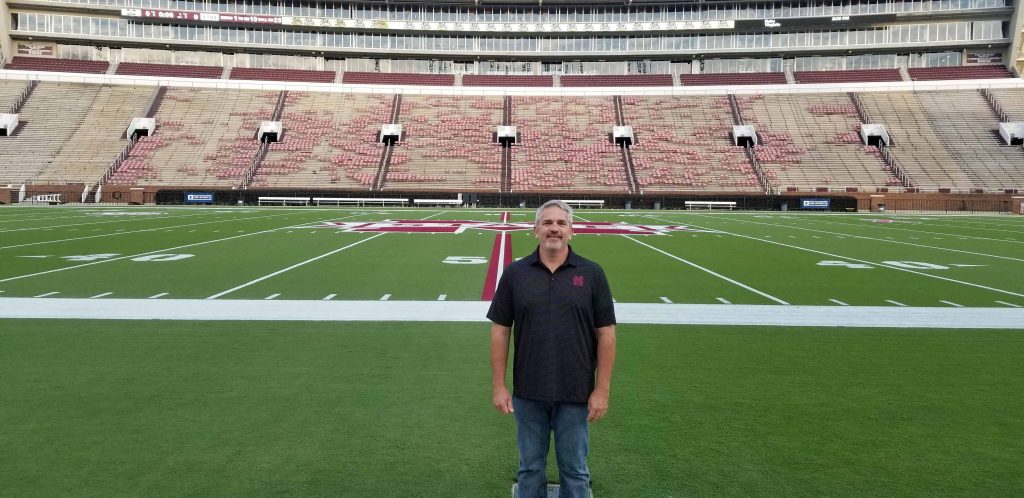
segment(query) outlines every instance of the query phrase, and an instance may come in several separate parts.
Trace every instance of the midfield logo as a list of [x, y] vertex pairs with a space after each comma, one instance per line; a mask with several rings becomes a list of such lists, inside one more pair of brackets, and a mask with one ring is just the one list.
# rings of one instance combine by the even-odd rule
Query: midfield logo
[[[528, 231], [533, 229], [533, 224], [528, 222], [509, 223], [454, 220], [386, 220], [374, 222], [364, 222], [334, 221], [305, 226], [298, 228], [333, 228], [347, 232], [387, 232], [410, 233], [448, 233], [459, 234], [468, 229], [495, 231]], [[639, 225], [624, 223], [602, 222], [573, 222], [574, 234], [643, 235], [666, 235], [671, 232], [693, 232], [712, 233], [712, 230], [697, 229], [681, 225]]]

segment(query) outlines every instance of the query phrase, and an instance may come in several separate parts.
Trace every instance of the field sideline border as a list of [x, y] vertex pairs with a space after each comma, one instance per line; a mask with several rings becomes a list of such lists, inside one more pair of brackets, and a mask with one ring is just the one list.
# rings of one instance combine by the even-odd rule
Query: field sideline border
[[[153, 300], [146, 299], [0, 298], [0, 319], [216, 320], [259, 321], [310, 321], [343, 322], [349, 321], [474, 322], [487, 323], [485, 315], [490, 302], [474, 301], [394, 301], [210, 300], [188, 299]], [[845, 327], [949, 329], [1024, 329], [1024, 308], [973, 308], [830, 306], [734, 305], [618, 303], [615, 308], [619, 324], [723, 325]]]

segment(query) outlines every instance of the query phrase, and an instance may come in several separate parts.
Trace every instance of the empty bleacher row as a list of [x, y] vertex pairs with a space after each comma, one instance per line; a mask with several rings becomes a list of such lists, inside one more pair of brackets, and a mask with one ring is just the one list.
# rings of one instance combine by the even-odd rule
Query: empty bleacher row
[[631, 147], [634, 168], [640, 188], [645, 192], [660, 192], [684, 190], [734, 191], [759, 191], [757, 176], [742, 150], [732, 145], [731, 137], [733, 121], [730, 111], [728, 97], [622, 97], [624, 120], [632, 126], [637, 143]]
[[0, 113], [5, 113], [9, 111], [18, 99], [26, 87], [26, 83], [19, 81], [10, 81], [0, 80]]
[[[583, 75], [563, 75], [556, 80], [552, 75], [464, 75], [461, 79], [451, 74], [427, 74], [364, 72], [349, 71], [341, 74], [341, 82], [347, 84], [439, 86], [455, 86], [459, 80], [463, 86], [518, 87], [663, 87], [676, 85], [671, 74]], [[861, 82], [891, 82], [902, 81], [903, 77], [898, 69], [862, 69], [856, 70], [798, 71], [793, 74], [796, 84], [806, 84]], [[218, 66], [205, 66], [121, 62], [114, 72], [119, 75], [127, 75], [216, 79], [225, 75], [225, 68]], [[746, 73], [723, 73], [683, 74], [678, 77], [681, 86], [715, 86], [787, 84], [786, 74], [781, 72], [750, 72]], [[227, 71], [227, 78], [238, 80], [334, 83], [338, 75], [333, 71], [284, 69], [264, 69], [235, 67]], [[913, 81], [1006, 78], [1015, 77], [1006, 67], [999, 65], [980, 65], [974, 66], [912, 68], [907, 71]], [[106, 73], [110, 66], [106, 61], [84, 61], [68, 59], [16, 56], [3, 69], [92, 73]]]
[[885, 124], [894, 141], [891, 149], [895, 158], [911, 180], [912, 186], [926, 190], [948, 189], [997, 191], [1007, 189], [1019, 189], [1024, 183], [1024, 151], [1021, 147], [1004, 145], [998, 138], [998, 120], [981, 94], [976, 91], [946, 91], [942, 92], [886, 92], [861, 94], [861, 100], [870, 119]]
[[[403, 95], [398, 116], [405, 129], [382, 176], [379, 126], [391, 120], [394, 95], [287, 91], [280, 117], [285, 131], [253, 171], [259, 144], [255, 133], [261, 121], [270, 119], [282, 92], [228, 89], [160, 88], [40, 82], [21, 110], [16, 135], [0, 138], [0, 183], [96, 183], [128, 142], [123, 132], [131, 118], [145, 114], [147, 103], [158, 96], [155, 134], [141, 139], [108, 182], [115, 184], [229, 188], [246, 185], [271, 188], [499, 191], [503, 177], [501, 146], [494, 142], [495, 127], [507, 120], [518, 127], [519, 141], [512, 148], [509, 188], [512, 192], [555, 190], [628, 193], [630, 183], [622, 151], [609, 137], [617, 116], [613, 96], [503, 97]], [[801, 191], [915, 187], [923, 190], [992, 191], [1024, 188], [1024, 149], [1000, 142], [996, 114], [979, 91], [861, 92], [858, 99], [839, 93], [745, 95], [734, 97], [740, 114], [734, 117], [729, 96], [622, 96], [623, 122], [633, 127], [636, 140], [630, 150], [638, 189], [643, 192], [724, 191], [759, 192], [763, 182], [776, 189]], [[887, 127], [893, 141], [889, 149], [908, 181], [901, 181], [876, 148], [862, 145], [859, 134], [860, 112]], [[762, 168], [757, 172], [742, 148], [732, 144], [732, 126], [741, 122], [756, 126], [759, 144], [753, 151]], [[1024, 115], [1021, 90], [991, 90], [1009, 116]], [[0, 104], [15, 98], [25, 90], [25, 82], [0, 83]]]
[[899, 186], [900, 182], [887, 167], [877, 147], [864, 145], [860, 136], [861, 122], [855, 105], [847, 94], [817, 94], [795, 95], [773, 94], [736, 97], [744, 123], [756, 125], [758, 138], [755, 153], [771, 183], [781, 189], [813, 190], [817, 188], [856, 187], [861, 189], [880, 186]]

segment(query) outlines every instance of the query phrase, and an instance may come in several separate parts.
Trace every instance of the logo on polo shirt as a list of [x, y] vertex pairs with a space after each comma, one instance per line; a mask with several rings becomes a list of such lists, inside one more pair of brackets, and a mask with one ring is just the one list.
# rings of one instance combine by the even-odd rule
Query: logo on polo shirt
[[583, 287], [584, 285], [584, 277], [581, 275], [577, 275], [572, 278], [572, 285], [578, 287]]

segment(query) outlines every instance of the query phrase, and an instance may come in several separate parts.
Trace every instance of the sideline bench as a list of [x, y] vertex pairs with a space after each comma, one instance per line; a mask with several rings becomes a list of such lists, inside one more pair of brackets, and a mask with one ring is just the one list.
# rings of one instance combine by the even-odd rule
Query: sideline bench
[[584, 207], [588, 207], [603, 208], [605, 201], [603, 200], [562, 200], [567, 204], [572, 207], [580, 208]]
[[263, 205], [265, 204], [286, 206], [287, 205], [309, 205], [310, 199], [309, 197], [258, 197], [258, 205]]
[[368, 204], [373, 205], [380, 205], [383, 207], [387, 205], [392, 205], [405, 206], [409, 200], [402, 198], [334, 198], [314, 197], [312, 200], [316, 206], [325, 205], [334, 205], [338, 206], [345, 205], [364, 206]]
[[705, 208], [710, 210], [717, 208], [727, 208], [731, 210], [735, 208], [737, 203], [734, 201], [685, 201], [684, 203], [688, 210], [691, 210], [695, 208]]

